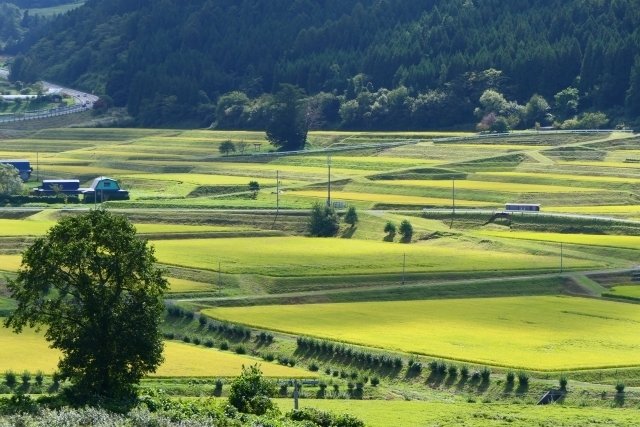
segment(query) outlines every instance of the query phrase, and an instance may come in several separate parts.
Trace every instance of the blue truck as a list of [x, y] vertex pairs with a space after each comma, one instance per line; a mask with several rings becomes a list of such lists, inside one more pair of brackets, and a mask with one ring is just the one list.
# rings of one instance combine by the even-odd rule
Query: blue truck
[[43, 196], [63, 195], [72, 196], [82, 196], [84, 202], [90, 202], [114, 200], [129, 200], [129, 192], [125, 190], [121, 189], [117, 181], [107, 177], [102, 176], [94, 179], [89, 187], [84, 188], [80, 187], [80, 181], [76, 179], [61, 180], [61, 179], [43, 180], [41, 185], [32, 190], [32, 195]]
[[0, 159], [0, 164], [10, 165], [16, 168], [22, 181], [26, 182], [30, 177], [32, 172], [32, 168], [28, 160], [20, 159], [16, 160], [12, 159]]

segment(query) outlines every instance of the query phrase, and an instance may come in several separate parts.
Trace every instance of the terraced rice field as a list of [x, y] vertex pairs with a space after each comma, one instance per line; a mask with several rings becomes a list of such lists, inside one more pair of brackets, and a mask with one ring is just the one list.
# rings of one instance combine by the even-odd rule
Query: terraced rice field
[[493, 231], [487, 230], [478, 232], [480, 235], [513, 239], [530, 240], [593, 246], [614, 247], [628, 249], [640, 249], [640, 236], [595, 235], [583, 234], [553, 233], [529, 232], [507, 231]]
[[[393, 194], [370, 193], [347, 191], [332, 191], [331, 193], [333, 200], [360, 201], [365, 202], [403, 205], [415, 205], [451, 207], [452, 199], [433, 197], [427, 197]], [[327, 190], [297, 190], [287, 193], [293, 196], [327, 200]], [[488, 207], [497, 206], [496, 204], [487, 202], [460, 199], [455, 199], [456, 206], [463, 207]]]
[[[520, 193], [560, 193], [583, 192], [596, 192], [600, 190], [596, 188], [589, 188], [551, 185], [527, 184], [485, 181], [459, 180], [455, 180], [455, 189], [462, 190], [490, 191], [497, 192]], [[430, 188], [442, 188], [451, 189], [454, 184], [449, 180], [382, 180], [375, 183], [380, 184], [394, 186], [410, 186]]]
[[13, 272], [18, 270], [21, 264], [22, 259], [21, 255], [8, 255], [0, 254], [0, 271], [4, 271]]
[[[286, 367], [275, 363], [268, 363], [252, 357], [207, 348], [168, 340], [165, 344], [165, 361], [153, 376], [188, 377], [220, 377], [237, 376], [241, 371], [243, 365], [251, 365], [259, 363], [264, 374], [269, 377], [290, 378], [315, 377], [316, 375], [302, 369]], [[56, 369], [60, 354], [57, 350], [49, 348], [41, 332], [27, 329], [21, 334], [15, 334], [10, 330], [0, 326], [0, 366], [3, 371], [10, 370], [20, 373], [27, 370], [33, 373], [39, 370], [47, 374], [53, 373]]]
[[613, 296], [618, 296], [632, 298], [640, 300], [640, 285], [630, 285], [626, 286], [616, 286], [611, 289], [608, 293], [608, 295]]
[[554, 371], [627, 366], [640, 366], [637, 355], [640, 350], [640, 312], [636, 305], [569, 297], [546, 297], [542, 296], [474, 299], [327, 304], [206, 309], [203, 313], [214, 318], [281, 331], [388, 349], [477, 363], [543, 371]]
[[[258, 274], [269, 276], [304, 276], [362, 274], [379, 274], [400, 273], [404, 254], [406, 254], [406, 272], [476, 271], [538, 269], [556, 269], [558, 262], [557, 255], [534, 255], [514, 249], [502, 251], [478, 247], [451, 246], [422, 244], [406, 245], [380, 241], [294, 237], [253, 237], [247, 238], [166, 240], [154, 242], [158, 262], [172, 265], [213, 270], [221, 263], [222, 272]], [[599, 265], [598, 261], [573, 259], [566, 259], [566, 268], [591, 267]]]

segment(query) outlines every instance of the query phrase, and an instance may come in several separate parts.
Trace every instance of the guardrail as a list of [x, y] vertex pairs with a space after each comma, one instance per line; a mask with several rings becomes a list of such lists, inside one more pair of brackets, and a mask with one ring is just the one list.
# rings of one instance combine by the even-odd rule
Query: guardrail
[[73, 106], [63, 107], [59, 108], [43, 110], [26, 111], [21, 113], [12, 113], [14, 114], [0, 116], [0, 123], [8, 123], [55, 117], [85, 111], [91, 108], [89, 105], [75, 105]]

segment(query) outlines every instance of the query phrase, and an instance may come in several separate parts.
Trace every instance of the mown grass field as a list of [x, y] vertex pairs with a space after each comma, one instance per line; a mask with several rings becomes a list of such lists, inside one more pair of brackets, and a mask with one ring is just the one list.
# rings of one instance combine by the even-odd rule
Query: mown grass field
[[[223, 273], [248, 273], [269, 276], [297, 276], [399, 273], [402, 269], [403, 259], [406, 253], [406, 272], [473, 271], [535, 269], [556, 269], [559, 261], [555, 255], [535, 255], [523, 252], [492, 250], [485, 247], [473, 247], [420, 244], [403, 244], [370, 240], [307, 238], [303, 237], [273, 237], [257, 238], [163, 240], [154, 242], [159, 263], [212, 270], [217, 269], [220, 262]], [[596, 261], [567, 258], [566, 268], [587, 268], [604, 265]]]
[[636, 305], [571, 297], [549, 297], [541, 296], [474, 299], [408, 301], [309, 305], [295, 306], [270, 306], [206, 309], [204, 314], [216, 318], [281, 331], [395, 350], [469, 362], [542, 371], [552, 371], [631, 366], [640, 366], [637, 355], [640, 350], [640, 311]]
[[[367, 426], [374, 427], [403, 426], [475, 427], [496, 426], [529, 427], [546, 427], [550, 426], [565, 427], [626, 427], [638, 424], [638, 414], [636, 409], [570, 407], [559, 405], [542, 406], [528, 405], [473, 403], [466, 404], [456, 403], [412, 401], [387, 401], [301, 400], [300, 408], [311, 408], [338, 413], [348, 413], [364, 421]], [[282, 411], [291, 410], [291, 399], [282, 399], [277, 401]]]

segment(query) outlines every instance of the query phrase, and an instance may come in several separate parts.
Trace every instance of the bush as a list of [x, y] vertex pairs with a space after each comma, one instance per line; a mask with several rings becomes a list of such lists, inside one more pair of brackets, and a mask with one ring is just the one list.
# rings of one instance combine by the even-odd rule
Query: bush
[[220, 350], [228, 350], [229, 348], [229, 343], [226, 341], [222, 341], [220, 344]]
[[506, 380], [507, 384], [513, 384], [515, 380], [515, 376], [514, 372], [510, 371], [506, 374]]
[[529, 375], [525, 372], [519, 372], [518, 375], [518, 382], [521, 387], [525, 387], [529, 385]]
[[365, 425], [362, 421], [350, 415], [345, 414], [339, 415], [335, 415], [331, 413], [322, 411], [312, 408], [304, 408], [302, 409], [293, 411], [287, 416], [294, 421], [308, 421], [307, 425], [339, 427], [364, 427]]
[[465, 365], [461, 367], [460, 372], [461, 376], [464, 378], [468, 378], [469, 374], [469, 368]]
[[213, 348], [214, 346], [214, 342], [210, 339], [209, 339], [204, 342], [204, 345], [209, 348]]
[[393, 222], [389, 221], [385, 224], [384, 230], [383, 230], [387, 235], [391, 237], [395, 236], [395, 235], [397, 231], [396, 226]]
[[322, 204], [318, 202], [313, 205], [310, 216], [308, 227], [309, 235], [317, 237], [331, 237], [336, 235], [339, 229], [339, 220], [338, 216], [333, 208]]
[[312, 372], [317, 372], [319, 369], [318, 365], [312, 362], [309, 366], [309, 370]]
[[235, 347], [235, 353], [242, 355], [246, 354], [246, 348], [244, 346], [240, 345]]
[[458, 370], [456, 366], [454, 365], [450, 365], [448, 368], [448, 375], [451, 377], [456, 377], [458, 373]]
[[626, 385], [622, 382], [618, 382], [615, 386], [617, 393], [624, 393]]
[[190, 337], [185, 335], [185, 337], [184, 335], [182, 339], [184, 341], [182, 342], [189, 343], [191, 342], [191, 338]]
[[5, 374], [5, 383], [8, 387], [12, 388], [16, 386], [17, 382], [17, 378], [16, 374], [12, 371], [6, 371]]
[[370, 383], [372, 386], [377, 387], [379, 385], [380, 381], [378, 377], [373, 377], [372, 379], [371, 377]]
[[271, 396], [275, 395], [275, 385], [271, 382], [263, 378], [262, 373], [256, 364], [247, 368], [243, 367], [241, 375], [231, 383], [228, 400], [230, 405], [234, 406], [239, 412], [261, 415], [276, 407], [270, 399]]
[[200, 326], [203, 327], [207, 324], [207, 320], [204, 316], [200, 315], [198, 319], [199, 323]]
[[400, 223], [399, 232], [402, 237], [402, 239], [406, 241], [410, 241], [412, 237], [413, 233], [413, 228], [411, 224], [408, 220], [405, 219]]
[[38, 371], [35, 376], [35, 381], [38, 386], [42, 386], [44, 378], [44, 375], [42, 371]]
[[489, 381], [491, 373], [491, 371], [489, 368], [485, 367], [486, 368], [483, 368], [480, 374], [481, 377], [483, 382], [485, 382]]
[[562, 375], [559, 379], [559, 385], [561, 390], [565, 391], [567, 387], [568, 383], [568, 380], [566, 376]]
[[214, 395], [219, 397], [222, 393], [223, 387], [223, 382], [221, 379], [217, 379], [215, 382], [214, 391]]
[[267, 353], [267, 354], [263, 356], [263, 359], [269, 362], [273, 362], [275, 360], [275, 356], [271, 353]]
[[28, 386], [30, 382], [32, 377], [30, 372], [25, 370], [22, 374], [21, 377], [23, 386]]
[[201, 344], [201, 340], [197, 337], [193, 338], [192, 342], [196, 345], [200, 345]]

